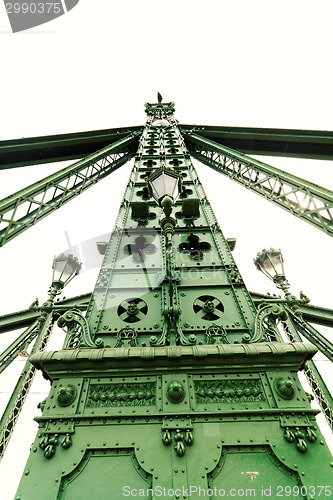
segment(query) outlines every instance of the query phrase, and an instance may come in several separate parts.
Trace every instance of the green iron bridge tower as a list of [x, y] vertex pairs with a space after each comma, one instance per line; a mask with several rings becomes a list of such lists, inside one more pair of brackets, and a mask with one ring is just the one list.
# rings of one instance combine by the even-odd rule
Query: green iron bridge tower
[[[49, 300], [26, 311], [0, 318], [1, 332], [23, 326], [27, 328], [0, 357], [2, 372], [26, 345], [33, 342], [33, 349], [1, 420], [0, 450], [3, 454], [37, 368], [52, 383], [48, 397], [40, 405], [43, 414], [37, 418], [38, 430], [15, 500], [121, 499], [127, 496], [214, 499], [223, 496], [243, 497], [249, 489], [256, 498], [293, 496], [308, 499], [332, 495], [333, 460], [314, 419], [319, 411], [311, 409], [309, 396], [299, 382], [298, 372], [303, 369], [328, 423], [332, 427], [332, 397], [311, 359], [319, 349], [332, 361], [333, 347], [308, 321], [331, 325], [333, 313], [309, 306], [304, 294], [298, 299], [290, 294], [280, 252], [272, 249], [259, 253], [254, 263], [285, 293], [281, 299], [249, 293], [232, 256], [235, 241], [225, 238], [192, 163], [191, 156], [231, 178], [329, 234], [333, 235], [332, 192], [248, 157], [245, 153], [286, 151], [287, 142], [291, 156], [333, 157], [333, 136], [302, 132], [251, 129], [242, 133], [222, 127], [182, 127], [174, 117], [174, 103], [146, 104], [146, 126], [97, 132], [0, 143], [0, 157], [5, 168], [68, 158], [86, 158], [0, 201], [0, 238], [1, 246], [134, 157], [134, 164], [110, 241], [97, 245], [104, 258], [93, 294], [55, 302], [55, 298], [81, 267], [72, 255], [62, 255], [55, 259]], [[63, 348], [57, 352], [44, 350], [55, 322], [67, 332]]]

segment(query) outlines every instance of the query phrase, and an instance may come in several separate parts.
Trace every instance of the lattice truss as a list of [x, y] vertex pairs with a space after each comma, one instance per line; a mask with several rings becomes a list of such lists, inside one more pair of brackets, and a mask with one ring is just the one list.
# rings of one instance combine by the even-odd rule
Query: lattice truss
[[[110, 141], [103, 144], [103, 148], [96, 151], [95, 142], [105, 131], [98, 132], [90, 141], [93, 152], [71, 165], [7, 197], [0, 201], [0, 247], [114, 171], [136, 155], [143, 127], [133, 127], [128, 129], [113, 129]], [[251, 190], [328, 234], [333, 236], [333, 193], [322, 187], [277, 169], [194, 132], [187, 126], [180, 126], [188, 151], [193, 157]], [[0, 317], [0, 333], [14, 329], [12, 324], [13, 318], [17, 324], [23, 323], [27, 328], [0, 356], [0, 373], [13, 361], [24, 346], [35, 340], [33, 350], [44, 350], [51, 333], [53, 321], [52, 314], [41, 328], [38, 322], [38, 315], [24, 311], [11, 315]], [[27, 158], [35, 153], [35, 157], [26, 164], [47, 163], [47, 158], [57, 161], [65, 159], [64, 149], [68, 152], [68, 157], [80, 158], [79, 153], [74, 156], [70, 148], [65, 148], [59, 138], [38, 138], [40, 143], [47, 144], [44, 148], [31, 151], [33, 140], [26, 144], [17, 144], [9, 147], [5, 142], [0, 144], [0, 168], [10, 168], [21, 165], [27, 147]], [[6, 408], [0, 423], [0, 458], [7, 444], [33, 379], [36, 370], [27, 362]], [[305, 373], [329, 424], [333, 427], [332, 412], [332, 398], [313, 362], [307, 362], [305, 369]], [[333, 345], [310, 325], [306, 328], [296, 322], [283, 325], [290, 341], [301, 341], [300, 333], [317, 346], [329, 359], [333, 359]], [[323, 139], [322, 146], [327, 153], [316, 156], [333, 159], [333, 134]], [[86, 151], [87, 133], [75, 134], [75, 138], [80, 144], [80, 151]], [[321, 139], [316, 132], [310, 132], [308, 138], [316, 138], [311, 146], [315, 152]], [[300, 146], [300, 152], [293, 156], [308, 157]], [[80, 306], [80, 299], [74, 298], [71, 305]], [[330, 317], [330, 326], [333, 326], [333, 311], [329, 311]], [[62, 136], [62, 141], [71, 140], [69, 134]], [[275, 155], [284, 154], [278, 149], [273, 151]], [[14, 157], [21, 148], [21, 155], [19, 159]], [[115, 141], [116, 134], [121, 134], [122, 139]], [[196, 131], [206, 127], [194, 127]], [[326, 327], [328, 319], [326, 311], [325, 321]], [[31, 315], [30, 323], [25, 319]], [[53, 149], [53, 153], [49, 155], [48, 150]], [[86, 309], [86, 304], [80, 307]]]
[[71, 165], [54, 174], [47, 177], [7, 197], [0, 201], [0, 247], [13, 238], [51, 213], [124, 164], [135, 155], [136, 136], [130, 136]]
[[186, 142], [189, 150], [193, 157], [217, 171], [236, 181], [296, 216], [317, 227], [333, 237], [333, 195], [331, 191], [254, 159], [243, 154], [204, 138], [196, 134], [185, 134]]

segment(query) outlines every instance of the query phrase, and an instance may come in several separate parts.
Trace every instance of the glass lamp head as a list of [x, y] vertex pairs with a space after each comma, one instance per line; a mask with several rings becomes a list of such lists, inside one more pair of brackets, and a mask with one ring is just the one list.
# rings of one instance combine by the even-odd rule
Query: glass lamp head
[[182, 187], [181, 180], [181, 176], [176, 172], [171, 169], [168, 169], [164, 167], [161, 167], [150, 175], [147, 180], [150, 193], [158, 204], [161, 205], [163, 198], [168, 197], [171, 199], [173, 204], [175, 203], [180, 194]]
[[81, 268], [81, 264], [75, 257], [70, 254], [62, 254], [54, 258], [52, 266], [53, 271], [52, 280], [52, 287], [63, 287], [69, 283], [79, 272]]
[[256, 268], [262, 272], [270, 279], [275, 282], [286, 281], [285, 274], [283, 263], [283, 259], [281, 251], [272, 248], [269, 250], [264, 249], [261, 253], [258, 253], [254, 261]]

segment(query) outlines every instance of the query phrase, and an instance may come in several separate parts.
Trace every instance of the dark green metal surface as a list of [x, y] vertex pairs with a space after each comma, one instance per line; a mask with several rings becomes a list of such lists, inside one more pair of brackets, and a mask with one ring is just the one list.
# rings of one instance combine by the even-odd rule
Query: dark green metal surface
[[134, 133], [140, 132], [142, 127], [137, 126], [135, 127], [129, 127], [113, 129], [108, 129], [90, 132], [84, 132], [64, 134], [0, 141], [0, 169], [4, 169], [41, 164], [64, 161], [82, 158], [86, 156], [91, 155], [102, 149], [106, 148]]
[[[317, 351], [313, 345], [295, 341], [284, 342], [277, 326], [278, 321], [294, 323], [282, 305], [265, 301], [256, 308], [244, 283], [195, 170], [173, 114], [173, 103], [147, 105], [147, 123], [142, 135], [131, 175], [111, 238], [106, 248], [103, 264], [85, 316], [75, 307], [62, 313], [57, 324], [67, 332], [62, 351], [36, 352], [29, 359], [51, 382], [51, 391], [43, 406], [42, 416], [37, 418], [39, 427], [16, 497], [20, 499], [65, 500], [120, 499], [127, 495], [157, 499], [160, 489], [172, 490], [171, 498], [189, 498], [189, 487], [193, 500], [219, 498], [213, 489], [224, 491], [224, 496], [244, 496], [246, 488], [252, 488], [252, 496], [277, 498], [287, 491], [293, 491], [293, 498], [312, 498], [323, 486], [327, 496], [331, 494], [332, 459], [315, 421], [317, 411], [313, 410], [297, 375]], [[183, 188], [170, 217], [150, 197], [146, 181], [153, 170], [161, 167], [171, 168], [182, 176]]]
[[[333, 159], [333, 132], [329, 131], [277, 129], [267, 128], [229, 127], [198, 125], [181, 125], [181, 129], [188, 132], [192, 130], [198, 134], [219, 143], [247, 154], [253, 154], [273, 156], [283, 156], [300, 158], [323, 159], [329, 160]], [[93, 153], [112, 144], [132, 132], [142, 132], [142, 126], [132, 126], [113, 129], [106, 129], [97, 131], [73, 133], [0, 141], [0, 169], [12, 168], [80, 158]]]
[[333, 160], [333, 131], [328, 131], [285, 129], [260, 128], [240, 127], [228, 127], [200, 125], [181, 125], [181, 129], [187, 133], [192, 131], [203, 137], [246, 154], [287, 157], [329, 160]]

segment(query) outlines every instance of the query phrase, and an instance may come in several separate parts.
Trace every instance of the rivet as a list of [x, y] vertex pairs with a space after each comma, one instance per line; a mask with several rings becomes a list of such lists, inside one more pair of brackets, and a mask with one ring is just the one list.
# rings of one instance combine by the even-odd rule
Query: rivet
[[30, 471], [31, 470], [27, 469], [26, 468], [25, 473], [26, 476], [29, 475]]
[[208, 466], [206, 464], [205, 469], [206, 470], [208, 470]]
[[178, 473], [178, 469], [176, 467], [174, 470], [175, 473]]

